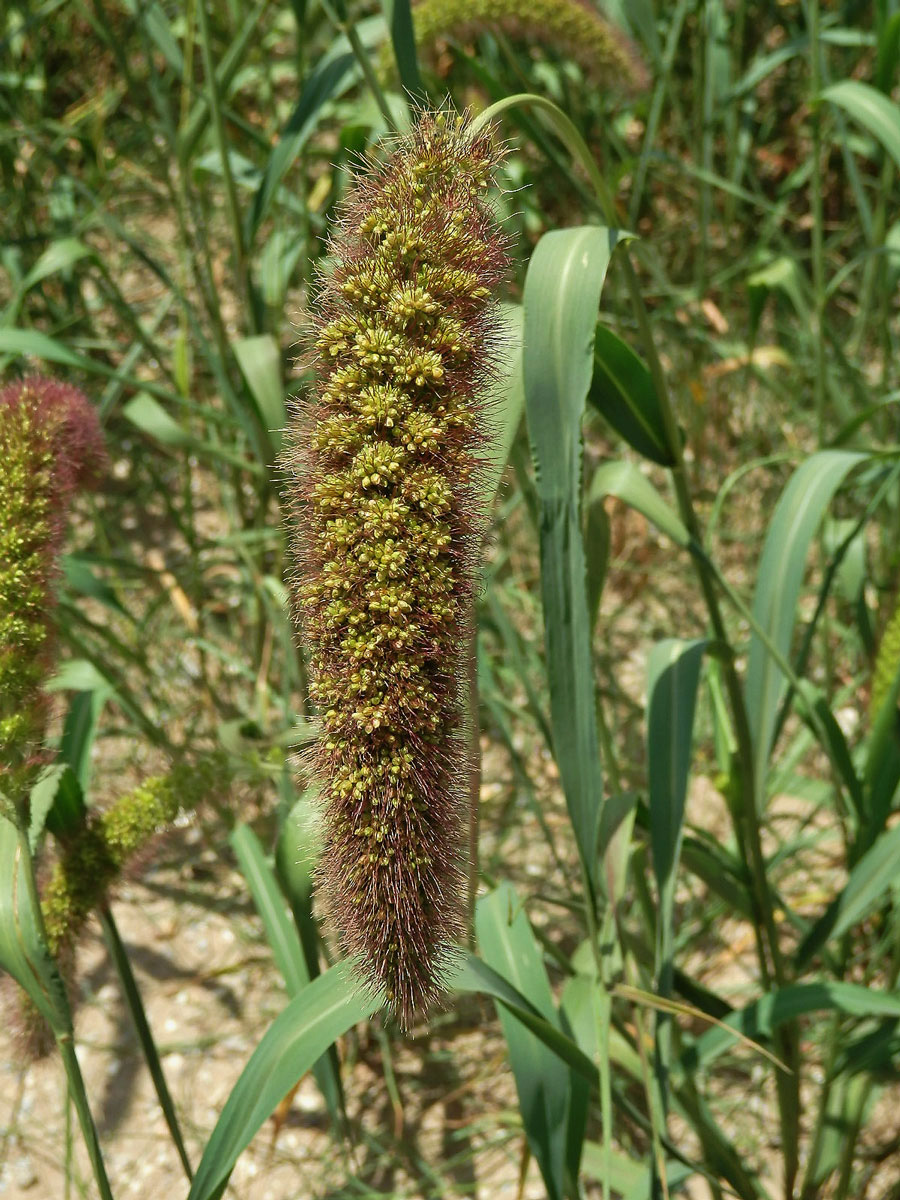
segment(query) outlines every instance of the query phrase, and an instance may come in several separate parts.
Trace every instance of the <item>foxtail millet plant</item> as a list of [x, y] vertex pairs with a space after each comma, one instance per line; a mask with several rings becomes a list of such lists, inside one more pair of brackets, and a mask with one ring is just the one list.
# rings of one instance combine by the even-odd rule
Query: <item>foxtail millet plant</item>
[[321, 875], [329, 909], [369, 985], [380, 988], [404, 1026], [438, 993], [440, 970], [462, 928], [463, 814], [471, 755], [462, 736], [464, 660], [472, 633], [473, 589], [487, 512], [478, 481], [486, 441], [483, 396], [496, 368], [502, 335], [493, 293], [508, 271], [506, 244], [487, 197], [501, 154], [490, 128], [474, 132], [467, 116], [425, 113], [380, 166], [373, 166], [355, 183], [329, 247], [334, 269], [325, 279], [315, 306], [317, 381], [314, 395], [297, 408], [286, 453], [297, 565], [294, 609], [310, 654], [313, 699], [320, 713], [322, 730], [310, 766], [322, 784], [326, 836]]
[[647, 86], [648, 74], [636, 48], [618, 28], [586, 0], [420, 0], [412, 9], [416, 46], [421, 55], [433, 52], [438, 41], [449, 36], [462, 40], [484, 32], [495, 31], [542, 46], [548, 46], [578, 63], [589, 83], [629, 94], [637, 93]]
[[28, 377], [0, 389], [0, 640], [0, 792], [7, 813], [22, 808], [44, 761], [42, 745], [48, 705], [41, 686], [52, 664], [54, 588], [60, 550], [70, 505], [76, 490], [94, 483], [106, 458], [97, 415], [85, 396], [74, 387], [43, 377]]

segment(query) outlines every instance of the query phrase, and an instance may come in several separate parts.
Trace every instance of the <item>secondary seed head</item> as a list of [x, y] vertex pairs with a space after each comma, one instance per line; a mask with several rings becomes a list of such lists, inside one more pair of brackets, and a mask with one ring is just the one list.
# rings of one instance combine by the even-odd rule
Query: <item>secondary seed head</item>
[[22, 805], [43, 761], [41, 745], [46, 717], [46, 701], [40, 687], [52, 661], [52, 632], [53, 588], [68, 511], [75, 491], [93, 482], [106, 460], [97, 415], [84, 395], [73, 387], [47, 378], [29, 377], [0, 389], [0, 651], [0, 794], [7, 804]]

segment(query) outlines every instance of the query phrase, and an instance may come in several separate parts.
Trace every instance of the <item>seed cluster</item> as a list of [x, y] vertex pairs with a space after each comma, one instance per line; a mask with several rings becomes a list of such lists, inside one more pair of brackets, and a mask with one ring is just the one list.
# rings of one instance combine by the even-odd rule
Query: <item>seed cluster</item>
[[[449, 37], [464, 40], [486, 32], [494, 31], [566, 54], [580, 65], [587, 81], [601, 88], [633, 94], [647, 87], [647, 69], [634, 46], [621, 31], [587, 0], [421, 0], [412, 8], [416, 45], [421, 54], [432, 52], [440, 41]], [[388, 61], [391, 49], [389, 44], [384, 52]]]
[[473, 134], [466, 117], [425, 114], [380, 167], [374, 167], [355, 186], [330, 247], [335, 268], [323, 285], [316, 312], [317, 389], [293, 421], [286, 462], [291, 478], [297, 563], [295, 609], [310, 655], [313, 699], [321, 715], [322, 733], [311, 763], [323, 786], [326, 844], [322, 874], [328, 904], [350, 953], [359, 955], [366, 980], [384, 991], [392, 1008], [404, 1024], [435, 995], [441, 961], [460, 928], [462, 802], [469, 764], [461, 727], [460, 666], [468, 640], [474, 576], [484, 525], [484, 505], [478, 496], [479, 452], [484, 444], [483, 395], [497, 361], [498, 319], [491, 294], [508, 270], [505, 244], [486, 196], [500, 156], [490, 131]]
[[53, 585], [68, 511], [75, 491], [93, 482], [105, 459], [97, 416], [83, 393], [72, 387], [46, 378], [30, 377], [0, 389], [0, 666], [0, 793], [8, 804], [22, 804], [43, 762], [41, 748], [47, 704], [40, 688], [52, 660]]
[[[103, 810], [90, 810], [83, 824], [61, 839], [59, 855], [41, 889], [41, 908], [48, 946], [66, 982], [73, 1009], [76, 1001], [75, 964], [77, 943], [92, 913], [110, 901], [110, 894], [121, 877], [145, 852], [154, 837], [172, 823], [180, 809], [190, 811], [211, 795], [219, 796], [228, 788], [231, 776], [224, 755], [212, 754], [194, 763], [177, 763], [168, 774], [151, 777]], [[28, 1062], [48, 1054], [54, 1043], [52, 1032], [43, 1017], [24, 993], [19, 993], [18, 1029], [21, 1057]]]

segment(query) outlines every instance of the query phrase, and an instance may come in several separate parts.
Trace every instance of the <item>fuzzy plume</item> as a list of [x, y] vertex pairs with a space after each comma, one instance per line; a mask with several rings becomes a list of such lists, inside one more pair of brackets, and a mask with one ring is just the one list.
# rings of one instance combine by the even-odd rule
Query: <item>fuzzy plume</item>
[[497, 365], [499, 320], [492, 296], [508, 269], [506, 246], [486, 196], [501, 156], [490, 129], [473, 134], [467, 117], [424, 114], [381, 166], [372, 167], [355, 185], [330, 244], [335, 269], [324, 282], [316, 307], [317, 388], [294, 417], [285, 462], [289, 474], [296, 560], [295, 612], [311, 658], [313, 697], [323, 726], [310, 766], [322, 785], [326, 841], [321, 874], [327, 902], [349, 953], [359, 956], [365, 980], [382, 991], [404, 1025], [437, 994], [440, 969], [461, 927], [463, 803], [470, 763], [462, 733], [461, 658], [469, 640], [474, 579], [486, 519], [477, 481], [486, 440], [483, 396]]
[[[450, 37], [463, 41], [485, 32], [501, 32], [519, 40], [549, 47], [570, 57], [582, 68], [587, 81], [598, 87], [632, 95], [648, 86], [647, 69], [633, 43], [587, 0], [418, 0], [412, 11], [417, 51], [427, 57], [443, 39]], [[386, 65], [392, 58], [389, 44], [385, 49]]]
[[106, 459], [96, 413], [84, 395], [74, 387], [41, 377], [29, 377], [0, 389], [0, 642], [0, 793], [7, 801], [21, 806], [43, 762], [41, 746], [48, 705], [41, 687], [53, 658], [52, 618], [55, 576], [68, 513], [75, 491], [94, 482]]

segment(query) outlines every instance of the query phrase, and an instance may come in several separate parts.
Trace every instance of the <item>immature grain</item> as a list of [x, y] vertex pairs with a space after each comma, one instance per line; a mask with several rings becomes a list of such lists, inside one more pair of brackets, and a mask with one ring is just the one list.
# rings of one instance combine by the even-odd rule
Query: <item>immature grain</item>
[[355, 185], [329, 249], [336, 266], [324, 283], [316, 308], [317, 386], [292, 423], [287, 454], [297, 565], [294, 607], [309, 653], [322, 734], [311, 761], [323, 789], [326, 841], [322, 877], [328, 902], [349, 952], [360, 956], [364, 978], [382, 991], [405, 1024], [437, 993], [440, 968], [461, 927], [462, 813], [469, 763], [461, 728], [461, 657], [470, 637], [474, 579], [486, 515], [478, 484], [484, 430], [484, 392], [496, 364], [498, 321], [492, 295], [508, 269], [504, 241], [486, 196], [500, 156], [490, 130], [474, 134], [466, 117], [425, 114], [384, 163], [372, 167]]

